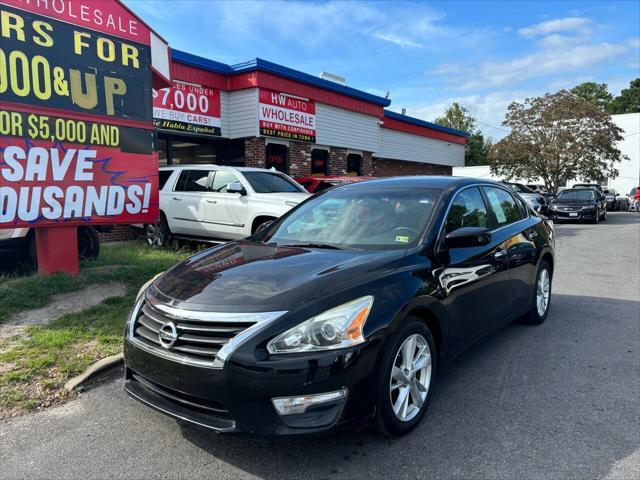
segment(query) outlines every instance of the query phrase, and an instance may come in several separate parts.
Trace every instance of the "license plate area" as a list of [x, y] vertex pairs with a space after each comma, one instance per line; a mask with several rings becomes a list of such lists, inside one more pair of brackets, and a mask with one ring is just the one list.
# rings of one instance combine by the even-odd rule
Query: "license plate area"
[[578, 217], [578, 213], [573, 212], [568, 214], [570, 215], [568, 216], [573, 217]]

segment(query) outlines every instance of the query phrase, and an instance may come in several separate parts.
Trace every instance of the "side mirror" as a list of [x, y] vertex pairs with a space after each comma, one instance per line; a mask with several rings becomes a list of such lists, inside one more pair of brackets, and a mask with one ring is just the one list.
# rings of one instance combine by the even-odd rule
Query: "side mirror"
[[450, 233], [445, 237], [444, 244], [447, 248], [466, 248], [480, 246], [490, 243], [491, 239], [491, 234], [489, 229], [480, 227], [463, 227], [458, 229], [457, 229]]
[[247, 192], [240, 182], [238, 182], [228, 183], [226, 189], [228, 193], [237, 193], [241, 195], [246, 195]]

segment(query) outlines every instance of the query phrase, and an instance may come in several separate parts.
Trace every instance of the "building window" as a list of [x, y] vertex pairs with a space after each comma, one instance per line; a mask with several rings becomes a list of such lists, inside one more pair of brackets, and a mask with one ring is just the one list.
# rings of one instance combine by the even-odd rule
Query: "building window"
[[189, 136], [177, 136], [159, 133], [157, 140], [159, 160], [159, 166], [185, 164], [211, 164], [235, 166], [244, 166], [245, 162], [244, 140], [233, 140], [217, 138], [213, 139]]
[[274, 168], [279, 171], [284, 173], [288, 173], [288, 147], [284, 145], [279, 144], [269, 143], [266, 147], [266, 169]]
[[168, 145], [169, 143], [166, 137], [158, 137], [157, 142], [159, 165], [164, 166], [168, 165]]
[[204, 140], [193, 138], [183, 137], [181, 138], [172, 138], [172, 164], [215, 164], [217, 160], [217, 149], [214, 143]]
[[360, 176], [361, 174], [362, 156], [358, 154], [349, 154], [347, 157], [347, 175], [354, 176]]
[[311, 175], [327, 175], [329, 172], [329, 153], [325, 150], [321, 150], [318, 148], [314, 148], [311, 152]]

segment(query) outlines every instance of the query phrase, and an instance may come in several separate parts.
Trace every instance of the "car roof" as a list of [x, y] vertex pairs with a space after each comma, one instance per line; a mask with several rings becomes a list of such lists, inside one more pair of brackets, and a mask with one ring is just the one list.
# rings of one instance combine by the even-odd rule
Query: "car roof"
[[240, 167], [230, 166], [211, 164], [182, 164], [178, 165], [175, 165], [159, 167], [161, 171], [168, 171], [189, 169], [190, 170], [208, 170], [212, 169], [219, 170], [231, 170], [243, 172], [248, 172], [255, 171], [259, 172], [278, 173], [283, 173], [276, 170], [266, 169], [262, 168], [246, 167]]
[[337, 188], [349, 188], [354, 189], [359, 188], [366, 189], [384, 187], [411, 188], [420, 187], [442, 189], [453, 187], [459, 187], [477, 184], [492, 184], [498, 186], [502, 186], [500, 183], [490, 180], [466, 177], [444, 176], [434, 176], [425, 175], [421, 176], [404, 176], [381, 178], [374, 178], [366, 181], [350, 183]]

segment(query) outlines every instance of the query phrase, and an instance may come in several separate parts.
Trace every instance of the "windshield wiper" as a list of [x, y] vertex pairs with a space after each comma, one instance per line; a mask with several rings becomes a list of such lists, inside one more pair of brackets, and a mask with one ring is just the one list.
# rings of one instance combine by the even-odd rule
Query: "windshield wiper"
[[311, 248], [317, 248], [337, 250], [343, 250], [343, 248], [332, 244], [317, 242], [309, 242], [307, 243], [281, 244], [273, 244], [274, 246], [285, 247], [290, 247]]

